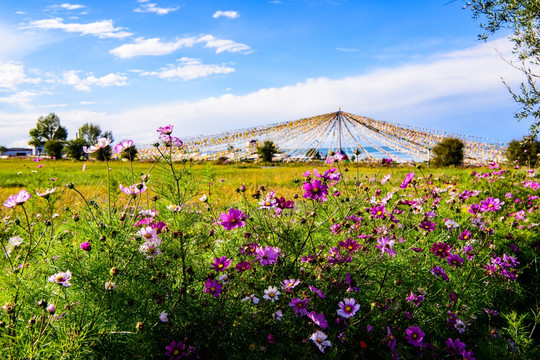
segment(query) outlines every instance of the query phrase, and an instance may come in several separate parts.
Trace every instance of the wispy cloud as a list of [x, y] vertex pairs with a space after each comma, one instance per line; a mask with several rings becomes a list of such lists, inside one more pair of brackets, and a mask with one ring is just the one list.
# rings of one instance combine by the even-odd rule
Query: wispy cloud
[[115, 38], [122, 39], [131, 36], [132, 33], [127, 32], [121, 27], [114, 27], [112, 20], [103, 20], [85, 24], [77, 23], [64, 23], [64, 20], [60, 18], [56, 18], [52, 19], [48, 19], [38, 20], [30, 22], [27, 28], [46, 30], [54, 30], [52, 29], [62, 30], [71, 33], [79, 33], [82, 35], [90, 35], [102, 38]]
[[337, 51], [346, 52], [356, 52], [359, 50], [352, 48], [341, 48], [340, 47], [336, 48]]
[[249, 53], [251, 48], [247, 45], [228, 40], [217, 39], [211, 35], [202, 35], [198, 37], [186, 37], [175, 41], [165, 42], [158, 38], [145, 39], [142, 37], [137, 38], [134, 43], [122, 45], [110, 51], [115, 56], [126, 59], [138, 56], [157, 56], [169, 54], [174, 52], [181, 48], [192, 47], [196, 44], [203, 43], [205, 47], [216, 49], [216, 53], [227, 52]]
[[153, 76], [164, 79], [175, 80], [182, 80], [186, 81], [209, 76], [216, 74], [225, 74], [234, 72], [236, 69], [227, 66], [210, 64], [203, 64], [200, 60], [184, 57], [178, 60], [179, 64], [171, 64], [166, 67], [159, 70], [160, 71], [143, 72], [139, 75], [144, 76]]
[[85, 5], [75, 4], [64, 3], [59, 5], [54, 5], [56, 6], [63, 9], [68, 10], [76, 10], [81, 9], [86, 7]]
[[165, 15], [169, 13], [177, 10], [181, 8], [179, 6], [175, 7], [169, 7], [165, 8], [157, 6], [158, 5], [154, 3], [150, 3], [146, 2], [149, 0], [139, 0], [140, 5], [138, 8], [134, 9], [135, 12], [142, 13], [154, 13], [158, 15]]
[[241, 15], [236, 11], [223, 11], [219, 10], [221, 11], [217, 11], [213, 14], [213, 18], [218, 18], [223, 17], [231, 19], [233, 19], [237, 18]]
[[4, 97], [0, 97], [0, 103], [6, 104], [13, 105], [24, 108], [29, 108], [31, 101], [40, 94], [38, 92], [27, 90], [16, 92]]
[[31, 83], [35, 84], [41, 82], [41, 79], [37, 78], [31, 78], [27, 77], [24, 67], [24, 65], [14, 62], [0, 62], [0, 90], [15, 90], [20, 85], [26, 83]]
[[63, 73], [63, 78], [62, 83], [74, 86], [76, 90], [83, 91], [90, 91], [92, 86], [106, 87], [111, 86], [124, 86], [128, 84], [128, 79], [125, 75], [112, 73], [98, 78], [93, 75], [81, 79], [79, 76], [80, 71], [71, 70]]

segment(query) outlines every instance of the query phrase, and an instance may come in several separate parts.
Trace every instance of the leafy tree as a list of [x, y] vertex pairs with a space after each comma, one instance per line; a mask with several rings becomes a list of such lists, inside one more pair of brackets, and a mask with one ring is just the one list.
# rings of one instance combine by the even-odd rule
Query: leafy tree
[[316, 148], [311, 148], [309, 149], [308, 149], [305, 155], [306, 155], [306, 157], [315, 159], [320, 160], [321, 158], [321, 156], [319, 152]]
[[42, 116], [38, 118], [35, 128], [30, 130], [29, 134], [31, 139], [28, 143], [29, 145], [38, 146], [44, 146], [49, 140], [66, 141], [68, 133], [66, 128], [60, 125], [60, 120], [58, 116], [54, 113], [50, 113], [45, 117]]
[[257, 146], [257, 153], [259, 157], [260, 160], [264, 162], [272, 162], [273, 157], [278, 154], [280, 153], [280, 151], [273, 141], [267, 140], [262, 144], [263, 145]]
[[7, 148], [3, 146], [0, 146], [0, 154], [1, 154], [7, 150]]
[[99, 125], [94, 124], [90, 123], [86, 123], [80, 127], [77, 134], [77, 138], [83, 140], [85, 145], [88, 146], [98, 143], [97, 142], [100, 137], [107, 137], [102, 135], [102, 131]]
[[538, 161], [538, 157], [540, 154], [540, 142], [534, 137], [529, 136], [525, 136], [521, 141], [517, 140], [513, 140], [510, 142], [506, 152], [507, 159], [512, 162], [516, 161], [520, 165], [525, 165], [534, 166]]
[[460, 139], [456, 138], [445, 138], [435, 146], [432, 150], [433, 154], [434, 154], [433, 163], [436, 166], [448, 166], [453, 165], [457, 166], [463, 164], [464, 154], [464, 144]]
[[59, 159], [62, 157], [62, 153], [64, 146], [64, 142], [63, 142], [59, 140], [49, 140], [45, 143], [44, 148], [45, 150], [48, 155], [57, 159]]
[[513, 53], [519, 57], [520, 65], [513, 65], [523, 73], [526, 80], [520, 84], [519, 91], [515, 93], [505, 81], [504, 83], [512, 95], [514, 100], [520, 105], [520, 109], [514, 116], [519, 120], [531, 117], [533, 121], [530, 129], [532, 134], [536, 136], [540, 131], [540, 92], [536, 85], [536, 80], [540, 75], [538, 71], [540, 63], [540, 1], [536, 0], [470, 0], [465, 3], [465, 8], [472, 10], [474, 19], [481, 19], [480, 27], [485, 32], [479, 35], [480, 39], [486, 40], [491, 36], [503, 29], [508, 29], [514, 33], [510, 38], [514, 45]]
[[127, 148], [121, 153], [121, 158], [127, 159], [131, 161], [132, 161], [137, 157], [138, 151], [136, 147], [135, 146], [131, 146]]
[[84, 141], [82, 138], [78, 138], [71, 140], [67, 141], [66, 146], [65, 144], [64, 150], [66, 154], [69, 158], [80, 160], [84, 158], [85, 154], [83, 150], [83, 146], [88, 146]]

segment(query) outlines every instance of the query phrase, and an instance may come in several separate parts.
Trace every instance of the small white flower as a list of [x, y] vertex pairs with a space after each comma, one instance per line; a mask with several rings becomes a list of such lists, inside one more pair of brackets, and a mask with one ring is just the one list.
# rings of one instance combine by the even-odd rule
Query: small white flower
[[159, 317], [161, 322], [167, 322], [169, 321], [167, 316], [169, 315], [164, 311], [162, 312], [161, 312]]
[[268, 289], [264, 290], [265, 296], [264, 294], [263, 299], [269, 300], [273, 302], [276, 300], [278, 300], [278, 296], [281, 294], [276, 287], [269, 286]]
[[114, 290], [116, 286], [116, 283], [115, 283], [111, 281], [107, 281], [105, 284], [105, 290], [110, 291]]
[[208, 200], [207, 196], [205, 195], [207, 194], [203, 194], [199, 199], [201, 202], [206, 203]]

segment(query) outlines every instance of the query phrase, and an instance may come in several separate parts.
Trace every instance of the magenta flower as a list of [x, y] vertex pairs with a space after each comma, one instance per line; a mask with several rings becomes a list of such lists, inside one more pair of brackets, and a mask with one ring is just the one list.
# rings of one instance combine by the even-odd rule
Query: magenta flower
[[71, 285], [68, 280], [71, 280], [72, 273], [68, 270], [65, 272], [59, 272], [54, 275], [51, 276], [47, 279], [51, 282], [61, 285], [65, 287], [70, 287]]
[[307, 182], [303, 184], [304, 193], [303, 196], [304, 198], [314, 200], [319, 200], [323, 202], [327, 200], [326, 196], [328, 193], [328, 187], [324, 183], [317, 179], [316, 179], [311, 182]]
[[161, 142], [163, 142], [163, 144], [167, 146], [182, 147], [183, 145], [183, 143], [179, 138], [168, 135], [160, 134], [158, 137]]
[[170, 135], [172, 133], [173, 129], [173, 125], [166, 125], [168, 126], [160, 127], [157, 130], [158, 134], [159, 133], [163, 135]]
[[293, 307], [294, 313], [295, 311], [296, 316], [303, 316], [307, 315], [307, 303], [309, 302], [309, 298], [303, 299], [297, 298], [293, 298], [289, 304], [288, 305], [288, 306]]
[[438, 266], [433, 267], [430, 272], [434, 275], [439, 278], [441, 278], [447, 282], [449, 282], [449, 279], [445, 271], [442, 267]]
[[360, 308], [360, 304], [356, 303], [356, 300], [353, 298], [346, 298], [338, 303], [339, 309], [337, 310], [337, 314], [342, 317], [345, 318], [349, 318], [355, 315], [356, 313]]
[[89, 251], [91, 250], [91, 246], [90, 242], [86, 241], [80, 244], [80, 248], [84, 251]]
[[463, 265], [464, 261], [464, 259], [460, 257], [460, 256], [456, 254], [452, 254], [447, 257], [447, 261], [450, 266], [454, 268], [455, 267], [460, 267]]
[[138, 183], [140, 184], [135, 184], [128, 187], [124, 187], [124, 186], [120, 184], [119, 187], [122, 192], [126, 194], [131, 196], [135, 196], [144, 192], [148, 189], [145, 183]]
[[461, 356], [465, 355], [465, 352], [466, 344], [462, 342], [461, 342], [458, 337], [455, 341], [450, 338], [449, 337], [445, 343], [447, 345], [446, 350], [452, 355], [456, 355]]
[[246, 271], [251, 269], [251, 264], [249, 261], [245, 261], [243, 262], [239, 262], [235, 267], [238, 272]]
[[241, 227], [245, 227], [245, 214], [240, 210], [232, 208], [227, 213], [223, 213], [219, 216], [221, 221], [220, 223], [224, 228], [226, 230], [230, 230]]
[[385, 217], [386, 211], [386, 210], [384, 206], [373, 206], [370, 210], [370, 214], [374, 216], [373, 217], [381, 219]]
[[378, 240], [379, 245], [375, 245], [378, 249], [382, 250], [382, 256], [386, 252], [392, 259], [396, 252], [392, 247], [395, 243], [395, 240], [393, 240], [388, 237], [379, 237]]
[[352, 240], [349, 238], [347, 238], [346, 241], [341, 241], [338, 245], [345, 249], [350, 253], [352, 253], [356, 251], [360, 246], [360, 245], [356, 240]]
[[498, 198], [492, 198], [490, 197], [480, 203], [480, 211], [483, 212], [492, 211], [496, 211], [500, 210], [500, 206], [505, 204], [504, 203], [503, 201], [502, 204]]
[[318, 331], [312, 334], [309, 339], [313, 341], [313, 342], [319, 349], [323, 354], [325, 352], [324, 351], [326, 347], [330, 347], [332, 346], [329, 340], [326, 340], [328, 336], [321, 331], [319, 329]]
[[318, 314], [314, 311], [312, 311], [307, 314], [307, 315], [313, 322], [315, 324], [319, 326], [320, 328], [325, 329], [329, 326], [328, 325], [327, 321], [326, 321], [323, 313], [319, 314]]
[[465, 230], [460, 234], [459, 239], [462, 240], [469, 240], [470, 238], [471, 233], [467, 230]]
[[121, 153], [132, 146], [133, 146], [134, 143], [133, 140], [123, 140], [114, 147], [114, 152], [115, 154], [119, 154]]
[[176, 341], [172, 341], [169, 345], [166, 346], [166, 350], [165, 355], [169, 357], [169, 360], [178, 360], [186, 356], [186, 348], [185, 344], [181, 341], [177, 342]]
[[217, 280], [207, 279], [206, 283], [205, 284], [205, 292], [210, 294], [217, 298], [220, 296], [218, 295], [222, 293], [222, 291], [223, 285], [218, 282]]
[[401, 189], [406, 189], [408, 185], [412, 180], [415, 174], [414, 172], [407, 174], [404, 180], [400, 186]]
[[300, 284], [300, 280], [298, 279], [288, 279], [281, 282], [281, 290], [283, 290], [287, 292], [289, 292], [295, 287], [299, 284]]
[[310, 291], [314, 293], [320, 298], [325, 298], [327, 297], [323, 294], [322, 290], [318, 289], [311, 285], [307, 286], [309, 287]]
[[277, 247], [271, 247], [267, 245], [263, 249], [260, 245], [256, 249], [256, 254], [257, 256], [256, 261], [260, 260], [260, 264], [264, 266], [267, 265], [274, 263], [277, 263], [277, 259], [281, 253], [281, 249]]
[[7, 200], [2, 205], [8, 208], [13, 208], [17, 206], [22, 204], [32, 197], [31, 196], [29, 192], [23, 189], [18, 194], [9, 196]]
[[228, 268], [232, 262], [232, 260], [226, 258], [228, 257], [225, 256], [220, 258], [215, 258], [214, 262], [211, 266], [211, 269], [217, 271], [221, 272]]
[[438, 242], [440, 243], [434, 243], [430, 251], [435, 255], [443, 259], [449, 256], [451, 247], [449, 245], [442, 242]]
[[424, 230], [428, 232], [434, 231], [436, 228], [436, 224], [428, 220], [423, 220], [425, 221], [421, 221], [421, 222], [418, 226], [419, 228]]
[[425, 333], [421, 331], [420, 327], [414, 326], [412, 326], [407, 329], [406, 330], [406, 338], [410, 344], [416, 347], [417, 347], [421, 346]]
[[111, 140], [107, 138], [102, 138], [104, 137], [100, 138], [99, 137], [97, 144], [90, 146], [89, 148], [85, 146], [83, 146], [83, 152], [90, 154], [102, 149], [106, 148], [111, 142]]

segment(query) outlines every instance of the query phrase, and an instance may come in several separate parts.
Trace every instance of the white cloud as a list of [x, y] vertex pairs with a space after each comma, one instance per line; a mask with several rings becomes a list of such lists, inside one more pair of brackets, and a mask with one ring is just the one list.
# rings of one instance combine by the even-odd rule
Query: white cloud
[[5, 88], [13, 90], [17, 88], [17, 86], [27, 81], [23, 65], [18, 63], [10, 62], [4, 63], [0, 62], [0, 89]]
[[352, 48], [338, 48], [340, 47], [336, 48], [337, 51], [346, 52], [356, 52], [359, 50]]
[[134, 10], [135, 12], [144, 13], [154, 13], [158, 15], [165, 15], [169, 13], [177, 10], [180, 8], [179, 6], [175, 7], [166, 7], [168, 8], [159, 7], [154, 3], [150, 3], [146, 2], [149, 0], [142, 0], [144, 1], [139, 0], [140, 6]]
[[59, 7], [66, 10], [75, 10], [83, 8], [87, 7], [86, 6], [78, 4], [74, 4], [64, 3], [57, 6]]
[[37, 107], [42, 108], [60, 108], [67, 107], [67, 104], [48, 104], [46, 105], [40, 105]]
[[234, 11], [217, 11], [213, 14], [213, 18], [225, 17], [230, 19], [234, 19], [239, 17], [240, 16], [238, 12]]
[[130, 36], [133, 34], [122, 30], [125, 28], [119, 27], [114, 27], [112, 20], [103, 20], [85, 24], [75, 23], [64, 23], [64, 20], [60, 18], [56, 18], [52, 19], [47, 19], [32, 21], [27, 27], [29, 28], [46, 30], [55, 29], [61, 30], [72, 33], [79, 33], [83, 35], [90, 35], [102, 38], [115, 38], [122, 39]]
[[145, 39], [141, 37], [138, 37], [133, 44], [125, 44], [109, 51], [114, 55], [120, 58], [131, 58], [137, 56], [149, 55], [156, 56], [169, 54], [183, 47], [192, 47], [196, 42], [196, 38], [190, 37], [185, 38], [172, 42], [163, 42], [158, 38]]
[[24, 91], [20, 91], [9, 95], [4, 97], [0, 97], [0, 103], [5, 104], [16, 106], [27, 109], [30, 108], [31, 101], [37, 96], [39, 95], [36, 91], [25, 90]]
[[192, 47], [198, 43], [204, 43], [204, 47], [216, 49], [216, 53], [226, 52], [237, 53], [235, 52], [246, 53], [250, 53], [250, 47], [244, 44], [238, 43], [231, 40], [216, 39], [213, 35], [202, 35], [198, 37], [187, 37], [171, 42], [164, 42], [158, 38], [145, 39], [142, 37], [137, 38], [134, 43], [122, 45], [110, 51], [114, 55], [120, 58], [130, 58], [138, 56], [144, 56], [148, 55], [155, 56], [170, 54], [181, 48], [188, 47]]
[[98, 103], [95, 101], [82, 101], [78, 103], [80, 104], [78, 105], [94, 105]]
[[73, 85], [77, 90], [82, 91], [90, 91], [92, 86], [108, 87], [109, 86], [124, 86], [128, 84], [128, 80], [126, 76], [121, 74], [115, 74], [113, 73], [97, 78], [93, 75], [91, 75], [83, 79], [80, 78], [78, 74], [80, 71], [71, 70], [63, 73], [63, 84]]
[[173, 65], [169, 65], [165, 68], [158, 70], [160, 71], [144, 72], [139, 75], [144, 76], [155, 76], [159, 78], [174, 80], [183, 80], [185, 81], [203, 77], [207, 77], [216, 74], [225, 74], [235, 72], [234, 68], [218, 65], [212, 65], [202, 64], [200, 60], [183, 57], [184, 58], [179, 59], [179, 64]]

